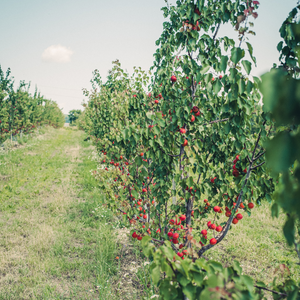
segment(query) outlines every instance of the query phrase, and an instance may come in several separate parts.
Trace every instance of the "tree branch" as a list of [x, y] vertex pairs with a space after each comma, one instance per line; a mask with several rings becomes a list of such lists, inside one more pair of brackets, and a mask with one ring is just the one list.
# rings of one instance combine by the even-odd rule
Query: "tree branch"
[[281, 293], [273, 290], [267, 289], [269, 288], [262, 287], [255, 285], [253, 286], [256, 287], [256, 288], [268, 291], [281, 296], [287, 296], [287, 294]]
[[251, 168], [251, 170], [253, 170], [263, 165], [264, 164], [266, 163], [264, 162], [261, 163]]

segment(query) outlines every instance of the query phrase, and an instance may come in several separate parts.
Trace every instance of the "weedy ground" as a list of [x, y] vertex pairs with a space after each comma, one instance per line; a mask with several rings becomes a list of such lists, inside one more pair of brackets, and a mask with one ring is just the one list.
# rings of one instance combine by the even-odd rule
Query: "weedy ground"
[[[132, 240], [127, 237], [128, 229], [121, 228], [119, 222], [103, 204], [103, 195], [99, 192], [98, 183], [90, 172], [97, 169], [97, 162], [93, 158], [94, 149], [89, 141], [84, 141], [86, 134], [75, 129], [46, 129], [43, 134], [22, 141], [23, 146], [0, 151], [0, 299], [99, 299], [104, 300], [113, 299], [124, 300], [149, 299], [158, 292], [152, 284], [149, 272], [149, 262], [143, 256], [139, 247], [134, 246]], [[225, 265], [230, 265], [234, 259], [240, 261], [245, 273], [254, 276], [255, 280], [273, 281], [275, 270], [283, 263], [289, 268], [292, 278], [299, 279], [300, 270], [294, 250], [286, 245], [281, 228], [284, 222], [284, 216], [278, 219], [271, 219], [269, 206], [264, 204], [260, 207], [255, 206], [251, 217], [244, 216], [243, 220], [233, 227], [225, 241], [206, 253], [207, 258], [221, 261]], [[278, 270], [277, 277], [282, 275]]]

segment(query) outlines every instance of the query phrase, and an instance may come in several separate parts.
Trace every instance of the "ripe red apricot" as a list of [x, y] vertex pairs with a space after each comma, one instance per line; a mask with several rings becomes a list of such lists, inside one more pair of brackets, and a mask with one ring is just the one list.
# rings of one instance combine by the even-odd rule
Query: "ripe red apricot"
[[186, 216], [184, 215], [182, 215], [179, 217], [181, 221], [185, 221], [186, 220]]
[[196, 114], [195, 112], [195, 116], [200, 116], [200, 109]]
[[210, 227], [210, 229], [215, 230], [217, 226], [215, 224], [211, 224]]
[[226, 211], [225, 215], [228, 217], [232, 216], [231, 215], [231, 212], [230, 211]]
[[142, 192], [146, 193], [147, 191], [148, 190], [144, 188], [143, 187]]
[[191, 120], [191, 122], [194, 122], [195, 121], [195, 117], [196, 116], [192, 115]]
[[182, 255], [184, 254], [179, 252], [176, 254], [180, 257], [184, 256]]
[[216, 206], [212, 209], [216, 212], [218, 212], [222, 209], [218, 206]]
[[137, 238], [139, 241], [142, 240], [142, 236], [138, 236]]
[[238, 219], [234, 218], [232, 222], [233, 224], [237, 224], [238, 223]]
[[173, 239], [178, 239], [179, 235], [178, 233], [174, 233], [173, 235]]
[[252, 209], [254, 208], [254, 204], [253, 203], [249, 203], [248, 206], [251, 210]]
[[182, 134], [186, 133], [186, 130], [184, 128], [180, 128], [180, 133]]
[[234, 177], [238, 177], [239, 175], [239, 171], [237, 170], [233, 170], [232, 174]]
[[172, 75], [171, 78], [171, 80], [173, 83], [177, 81], [177, 79], [175, 75]]
[[214, 238], [213, 237], [210, 241], [211, 246], [212, 245], [215, 245], [217, 242], [218, 241]]
[[136, 232], [133, 232], [132, 236], [133, 238], [137, 238], [138, 234], [137, 236]]
[[210, 220], [207, 224], [207, 225], [209, 229], [211, 225], [211, 221]]
[[157, 104], [160, 102], [157, 100], [154, 101], [156, 105]]
[[236, 215], [236, 217], [239, 221], [240, 220], [243, 218], [242, 213], [241, 215], [240, 213]]
[[172, 241], [174, 244], [178, 244], [178, 242], [179, 244], [178, 239], [174, 239], [173, 237]]
[[168, 237], [172, 238], [173, 237], [173, 233], [172, 232], [168, 232], [168, 235], [167, 233]]
[[183, 144], [184, 147], [188, 145], [188, 142], [186, 138]]
[[203, 229], [201, 232], [202, 235], [205, 236], [207, 235], [207, 230]]
[[216, 227], [216, 231], [219, 232], [221, 232], [223, 228], [222, 229], [222, 225], [221, 227], [220, 225]]

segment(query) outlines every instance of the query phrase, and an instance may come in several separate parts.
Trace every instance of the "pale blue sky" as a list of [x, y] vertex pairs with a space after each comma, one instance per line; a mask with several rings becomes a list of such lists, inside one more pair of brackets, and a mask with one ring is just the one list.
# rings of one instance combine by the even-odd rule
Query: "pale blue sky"
[[[163, 0], [117, 0], [113, 1], [101, 0], [88, 0], [84, 1], [74, 0], [25, 0], [1, 0], [0, 37], [1, 42], [0, 53], [0, 65], [5, 72], [9, 66], [18, 84], [19, 80], [31, 81], [32, 87], [37, 86], [42, 95], [49, 99], [56, 100], [65, 113], [72, 109], [80, 109], [82, 100], [82, 88], [90, 88], [90, 80], [94, 69], [99, 69], [102, 77], [105, 78], [113, 60], [119, 59], [125, 69], [132, 73], [133, 66], [140, 66], [147, 71], [153, 62], [153, 54], [156, 48], [155, 43], [162, 31], [162, 24], [164, 20], [161, 9], [165, 4]], [[253, 46], [258, 66], [254, 71], [253, 75], [260, 75], [269, 70], [273, 63], [278, 61], [278, 53], [275, 47], [280, 40], [278, 29], [290, 10], [297, 4], [297, 0], [261, 0], [258, 11], [259, 17], [254, 21], [256, 36], [251, 36], [250, 41]], [[68, 62], [55, 62], [46, 54], [41, 59], [45, 49], [54, 45], [60, 45], [73, 52]], [[221, 26], [220, 35], [226, 34], [232, 37], [236, 37], [236, 32], [228, 26]]]

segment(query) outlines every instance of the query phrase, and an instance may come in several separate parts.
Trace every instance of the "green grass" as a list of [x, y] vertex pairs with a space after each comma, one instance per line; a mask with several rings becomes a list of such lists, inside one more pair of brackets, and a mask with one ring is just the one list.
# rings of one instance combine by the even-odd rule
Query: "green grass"
[[[117, 275], [119, 265], [115, 258], [118, 250], [115, 232], [112, 226], [112, 215], [102, 207], [95, 179], [90, 174], [90, 170], [96, 168], [96, 163], [89, 158], [93, 150], [91, 144], [83, 141], [85, 136], [81, 131], [47, 129], [45, 134], [29, 140], [20, 148], [7, 152], [2, 152], [0, 158], [0, 229], [0, 299], [118, 299], [115, 295], [112, 285]], [[99, 218], [97, 214], [93, 213], [96, 207], [103, 217]]]

